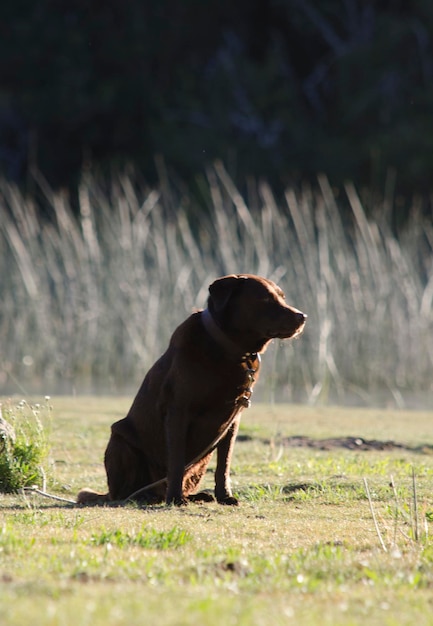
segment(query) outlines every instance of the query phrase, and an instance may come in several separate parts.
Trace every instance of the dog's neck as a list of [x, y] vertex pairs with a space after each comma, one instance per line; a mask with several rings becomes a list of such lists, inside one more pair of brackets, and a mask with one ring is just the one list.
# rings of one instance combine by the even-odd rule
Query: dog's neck
[[241, 359], [258, 356], [256, 352], [249, 352], [245, 350], [229, 337], [218, 325], [209, 310], [210, 309], [206, 309], [201, 312], [201, 318], [205, 328], [208, 333], [221, 348], [234, 359]]

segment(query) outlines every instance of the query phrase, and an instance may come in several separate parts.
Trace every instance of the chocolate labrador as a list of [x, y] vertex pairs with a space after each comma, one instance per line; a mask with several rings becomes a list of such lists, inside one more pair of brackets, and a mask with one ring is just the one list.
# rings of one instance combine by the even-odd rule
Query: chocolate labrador
[[301, 333], [305, 325], [306, 315], [286, 303], [282, 290], [272, 281], [253, 275], [226, 275], [210, 285], [207, 309], [193, 313], [175, 330], [167, 350], [148, 372], [127, 416], [112, 425], [111, 436], [104, 456], [109, 493], [101, 494], [85, 488], [78, 494], [77, 503], [93, 504], [115, 501], [133, 500], [149, 503], [185, 504], [189, 500], [214, 498], [208, 494], [195, 494], [215, 448], [218, 452], [215, 476], [215, 498], [220, 504], [237, 505], [237, 499], [233, 496], [230, 483], [230, 462], [242, 410], [249, 405], [253, 386], [258, 378], [261, 354], [273, 339], [293, 337]]

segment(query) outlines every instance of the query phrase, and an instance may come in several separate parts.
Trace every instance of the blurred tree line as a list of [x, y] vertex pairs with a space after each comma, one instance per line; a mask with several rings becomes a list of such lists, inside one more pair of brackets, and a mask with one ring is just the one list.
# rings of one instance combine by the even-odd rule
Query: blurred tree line
[[190, 181], [216, 158], [222, 158], [237, 181], [252, 173], [280, 186], [325, 172], [335, 185], [348, 178], [371, 187], [383, 188], [387, 172], [394, 171], [400, 189], [410, 194], [431, 192], [430, 178], [433, 168], [433, 2], [429, 0], [121, 0], [68, 0], [15, 0], [0, 7], [0, 168], [8, 178], [25, 182], [28, 172], [36, 165], [54, 186], [71, 184], [89, 162], [103, 168], [119, 167], [132, 161], [149, 181], [156, 178], [155, 155], [162, 155], [167, 166], [181, 180]]

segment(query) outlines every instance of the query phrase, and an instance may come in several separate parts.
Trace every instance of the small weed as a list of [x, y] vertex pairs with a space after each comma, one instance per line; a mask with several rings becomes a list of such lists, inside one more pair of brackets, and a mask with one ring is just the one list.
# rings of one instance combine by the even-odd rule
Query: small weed
[[80, 513], [75, 512], [73, 515], [69, 516], [65, 515], [62, 511], [50, 511], [33, 509], [15, 513], [13, 517], [14, 522], [25, 526], [42, 528], [47, 527], [53, 528], [53, 527], [65, 529], [77, 529], [85, 523], [85, 517]]
[[397, 536], [402, 536], [415, 545], [419, 543], [426, 544], [429, 538], [428, 523], [431, 519], [425, 505], [421, 509], [418, 497], [418, 491], [415, 470], [413, 465], [411, 469], [412, 477], [412, 490], [411, 499], [408, 503], [401, 500], [401, 489], [397, 489], [392, 475], [390, 478], [390, 485], [394, 498], [394, 504], [387, 507], [387, 512], [393, 519], [393, 523], [392, 534], [383, 519], [379, 525], [367, 479], [364, 476], [364, 483], [367, 497], [369, 502], [371, 514], [379, 542], [384, 552], [397, 549]]
[[191, 536], [188, 532], [177, 527], [174, 527], [168, 531], [159, 531], [144, 527], [136, 533], [131, 533], [125, 532], [120, 529], [112, 530], [108, 531], [104, 529], [99, 533], [93, 533], [89, 543], [97, 546], [108, 545], [115, 547], [122, 548], [132, 546], [136, 546], [147, 549], [155, 549], [162, 550], [181, 547], [191, 540]]
[[0, 553], [9, 554], [15, 554], [18, 548], [25, 548], [27, 551], [29, 547], [35, 544], [35, 538], [25, 538], [14, 532], [9, 526], [5, 524], [0, 530]]
[[264, 484], [255, 484], [251, 485], [244, 489], [240, 490], [238, 494], [243, 500], [251, 502], [257, 502], [261, 500], [276, 500], [281, 496], [282, 492], [282, 486], [277, 484], [266, 483]]

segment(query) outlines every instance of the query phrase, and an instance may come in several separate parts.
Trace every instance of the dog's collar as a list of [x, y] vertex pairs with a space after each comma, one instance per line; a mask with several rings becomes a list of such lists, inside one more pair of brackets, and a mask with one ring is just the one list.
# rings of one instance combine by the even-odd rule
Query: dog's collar
[[233, 358], [243, 360], [260, 358], [259, 354], [255, 352], [246, 352], [235, 342], [226, 335], [222, 329], [218, 326], [208, 308], [201, 312], [201, 316], [205, 329], [218, 345], [222, 348]]

